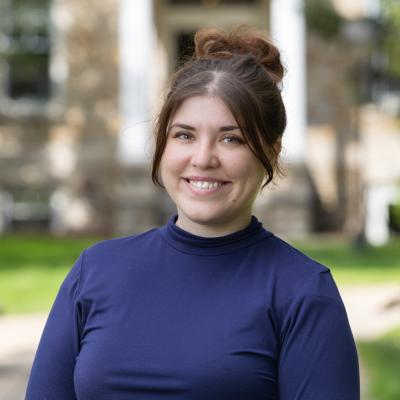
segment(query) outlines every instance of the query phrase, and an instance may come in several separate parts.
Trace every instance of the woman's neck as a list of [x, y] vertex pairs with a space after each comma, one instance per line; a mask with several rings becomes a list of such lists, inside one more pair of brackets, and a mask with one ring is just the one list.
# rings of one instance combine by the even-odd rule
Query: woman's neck
[[204, 237], [218, 237], [227, 235], [241, 230], [245, 228], [250, 224], [251, 220], [251, 214], [242, 216], [234, 220], [227, 222], [221, 222], [219, 223], [215, 221], [209, 222], [204, 222], [189, 220], [183, 215], [178, 213], [178, 218], [175, 223], [178, 227], [194, 235]]

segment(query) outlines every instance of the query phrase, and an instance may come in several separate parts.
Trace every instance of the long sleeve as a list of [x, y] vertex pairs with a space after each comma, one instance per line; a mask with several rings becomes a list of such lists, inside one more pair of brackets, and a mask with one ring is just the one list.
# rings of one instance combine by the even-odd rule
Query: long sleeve
[[62, 284], [51, 310], [47, 321], [36, 353], [29, 380], [25, 400], [71, 400], [76, 399], [73, 382], [75, 361], [79, 351], [79, 343], [81, 318], [77, 301], [82, 270], [83, 257], [82, 253]]
[[359, 373], [357, 353], [353, 337], [349, 325], [345, 309], [335, 284], [329, 272], [319, 274], [318, 279], [311, 284], [306, 291], [291, 304], [282, 334], [282, 345], [279, 366], [279, 384], [280, 400], [359, 400]]

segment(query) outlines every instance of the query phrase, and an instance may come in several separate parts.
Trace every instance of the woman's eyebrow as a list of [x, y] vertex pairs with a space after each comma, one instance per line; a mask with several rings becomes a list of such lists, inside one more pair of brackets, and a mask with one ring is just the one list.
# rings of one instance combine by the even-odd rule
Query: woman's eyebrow
[[[176, 123], [172, 125], [171, 125], [169, 129], [169, 130], [175, 127], [177, 127], [188, 130], [194, 131], [197, 130], [193, 127], [189, 125], [181, 123]], [[234, 125], [229, 125], [227, 126], [223, 126], [219, 128], [220, 133], [221, 132], [225, 132], [235, 130], [240, 130], [240, 128], [238, 126]]]
[[169, 129], [169, 130], [175, 127], [178, 127], [183, 129], [195, 131], [195, 128], [189, 125], [180, 123], [176, 123], [172, 125], [171, 125]]
[[235, 130], [240, 130], [240, 128], [238, 126], [234, 125], [230, 125], [228, 126], [224, 126], [220, 127], [219, 131], [224, 132]]

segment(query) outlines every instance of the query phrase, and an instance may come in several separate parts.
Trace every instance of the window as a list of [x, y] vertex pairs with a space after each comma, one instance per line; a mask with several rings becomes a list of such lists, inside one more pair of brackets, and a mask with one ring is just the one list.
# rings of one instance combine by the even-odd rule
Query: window
[[50, 0], [1, 0], [0, 9], [0, 91], [2, 95], [16, 100], [21, 98], [46, 99], [50, 96], [50, 81], [49, 72], [50, 50], [50, 37], [49, 20]]
[[12, 207], [10, 215], [9, 229], [13, 231], [46, 231], [50, 228], [51, 215], [49, 197], [49, 193], [43, 188], [39, 188], [32, 190], [25, 187], [16, 187], [11, 189], [12, 195], [11, 196]]
[[194, 49], [194, 39], [193, 41], [194, 32], [178, 32], [175, 37], [176, 49], [176, 68], [178, 68], [184, 64], [192, 56]]

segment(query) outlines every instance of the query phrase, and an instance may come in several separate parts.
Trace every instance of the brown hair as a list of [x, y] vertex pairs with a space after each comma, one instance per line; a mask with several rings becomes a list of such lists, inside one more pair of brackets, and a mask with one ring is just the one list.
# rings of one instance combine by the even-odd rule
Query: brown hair
[[169, 92], [158, 117], [155, 131], [156, 137], [156, 145], [153, 158], [152, 179], [155, 184], [163, 187], [159, 180], [159, 170], [167, 139], [166, 134], [169, 122], [181, 104], [190, 97], [202, 95], [212, 95], [220, 98], [231, 111], [248, 143], [251, 150], [263, 165], [266, 172], [266, 180], [263, 187], [272, 181], [275, 169], [279, 170], [277, 160], [279, 153], [273, 147], [279, 143], [286, 125], [286, 114], [281, 95], [281, 83], [284, 72], [278, 49], [258, 32], [247, 27], [241, 27], [231, 32], [227, 33], [214, 28], [201, 29], [194, 35], [195, 51], [192, 59], [174, 74]]

